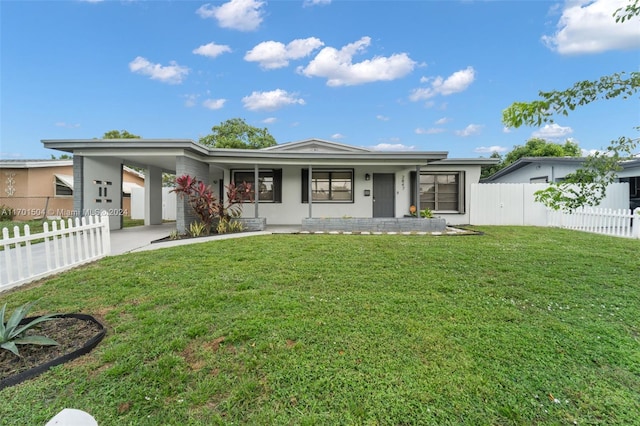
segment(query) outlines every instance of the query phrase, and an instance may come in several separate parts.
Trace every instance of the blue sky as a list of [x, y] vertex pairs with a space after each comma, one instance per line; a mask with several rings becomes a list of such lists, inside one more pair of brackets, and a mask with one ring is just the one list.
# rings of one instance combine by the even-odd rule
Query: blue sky
[[80, 139], [101, 137], [107, 130], [124, 129], [147, 138], [185, 138], [195, 140], [211, 132], [211, 127], [231, 118], [242, 118], [255, 127], [266, 127], [279, 143], [315, 138], [383, 150], [448, 151], [450, 157], [475, 158], [509, 150], [534, 136], [557, 142], [573, 139], [586, 151], [602, 148], [621, 135], [636, 137], [640, 113], [639, 99], [597, 101], [543, 128], [504, 129], [500, 112], [513, 102], [535, 100], [539, 90], [564, 90], [576, 82], [622, 71], [637, 71], [640, 64], [640, 27], [637, 20], [616, 25], [611, 15], [626, 0], [508, 1], [359, 1], [323, 0], [275, 1], [241, 0], [211, 2], [185, 1], [5, 1], [0, 2], [1, 35], [0, 114], [0, 158], [35, 159], [61, 154], [42, 148], [41, 139]]

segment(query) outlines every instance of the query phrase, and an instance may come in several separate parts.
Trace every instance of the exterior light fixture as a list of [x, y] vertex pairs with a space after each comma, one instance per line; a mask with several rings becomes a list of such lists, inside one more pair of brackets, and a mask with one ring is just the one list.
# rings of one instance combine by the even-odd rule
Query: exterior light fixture
[[366, 173], [365, 176], [365, 181], [369, 181], [371, 178], [370, 174], [368, 173]]

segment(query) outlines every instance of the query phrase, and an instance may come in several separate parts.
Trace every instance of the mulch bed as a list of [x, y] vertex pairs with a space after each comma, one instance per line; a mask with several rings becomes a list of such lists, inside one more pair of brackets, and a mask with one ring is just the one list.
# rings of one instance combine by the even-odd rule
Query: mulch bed
[[[20, 353], [20, 358], [8, 350], [0, 349], [0, 389], [16, 384], [43, 372], [53, 366], [69, 361], [89, 352], [104, 337], [105, 331], [104, 327], [91, 316], [79, 314], [64, 314], [57, 316], [51, 320], [40, 323], [34, 329], [28, 330], [27, 334], [43, 335], [56, 341], [60, 345], [52, 346], [28, 345], [17, 345]], [[31, 317], [23, 321], [31, 321]]]

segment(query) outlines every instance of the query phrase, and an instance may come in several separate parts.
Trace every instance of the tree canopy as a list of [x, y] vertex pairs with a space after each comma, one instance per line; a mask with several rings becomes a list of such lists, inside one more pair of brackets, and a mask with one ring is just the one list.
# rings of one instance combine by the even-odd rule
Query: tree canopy
[[199, 138], [199, 143], [203, 145], [215, 148], [254, 149], [259, 149], [277, 145], [275, 138], [269, 132], [266, 128], [258, 128], [247, 124], [245, 120], [240, 118], [235, 118], [222, 122], [221, 124], [212, 127], [212, 134]]
[[563, 145], [538, 138], [532, 138], [527, 141], [525, 145], [517, 145], [503, 157], [497, 152], [492, 153], [491, 158], [497, 158], [501, 161], [497, 164], [483, 168], [481, 177], [488, 177], [518, 160], [524, 157], [577, 157], [581, 156], [581, 150], [577, 143], [567, 140]]
[[[598, 100], [605, 100], [621, 97], [625, 99], [632, 97], [640, 90], [640, 71], [616, 73], [593, 80], [580, 81], [564, 91], [539, 92], [540, 99], [529, 102], [515, 102], [503, 111], [502, 120], [507, 127], [538, 126], [552, 121], [557, 114], [566, 116], [576, 108]], [[547, 189], [536, 192], [536, 200], [555, 210], [572, 211], [580, 207], [598, 205], [606, 195], [606, 189], [609, 184], [615, 181], [616, 175], [620, 168], [620, 161], [633, 155], [633, 151], [638, 145], [638, 139], [623, 136], [612, 141], [605, 150], [596, 152], [588, 157], [582, 167], [575, 172], [566, 176], [563, 182], [553, 183]], [[640, 15], [640, 0], [630, 0], [626, 7], [617, 9], [611, 18], [621, 23]]]
[[138, 139], [142, 137], [131, 133], [130, 133], [126, 130], [112, 130], [105, 132], [101, 139]]

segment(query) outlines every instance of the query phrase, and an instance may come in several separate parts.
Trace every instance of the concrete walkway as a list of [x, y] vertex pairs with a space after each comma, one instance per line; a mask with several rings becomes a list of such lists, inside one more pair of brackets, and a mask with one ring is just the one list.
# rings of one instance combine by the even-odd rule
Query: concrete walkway
[[111, 255], [119, 255], [131, 252], [136, 252], [160, 249], [170, 247], [202, 243], [213, 240], [239, 238], [260, 235], [264, 235], [288, 233], [295, 233], [300, 231], [300, 226], [268, 226], [265, 231], [234, 233], [191, 239], [174, 240], [152, 243], [152, 242], [169, 236], [172, 231], [175, 230], [175, 223], [166, 223], [159, 225], [140, 226], [111, 231]]

